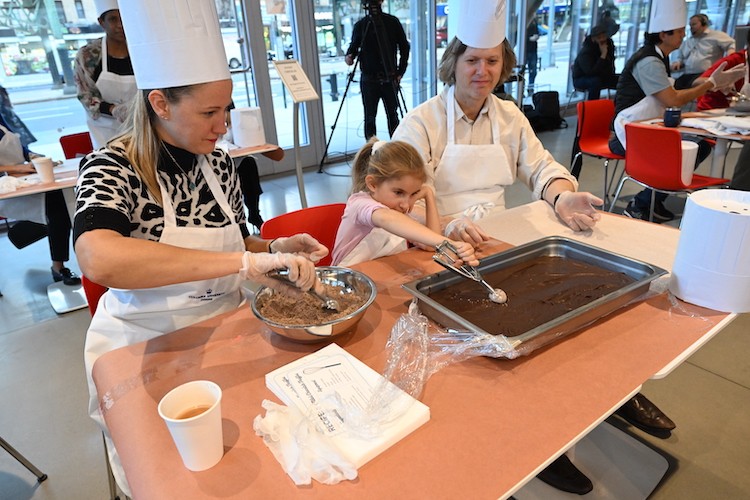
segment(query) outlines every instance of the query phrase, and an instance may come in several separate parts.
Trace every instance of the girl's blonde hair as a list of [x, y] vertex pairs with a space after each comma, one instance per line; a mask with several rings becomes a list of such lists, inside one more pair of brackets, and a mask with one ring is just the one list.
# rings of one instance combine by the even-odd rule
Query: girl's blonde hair
[[[359, 151], [354, 160], [352, 176], [353, 180], [352, 193], [368, 190], [365, 181], [366, 176], [372, 175], [376, 185], [388, 179], [396, 179], [406, 175], [411, 175], [420, 180], [423, 184], [427, 178], [423, 159], [414, 147], [404, 141], [395, 141], [387, 142], [379, 141], [376, 137], [372, 137]], [[378, 146], [373, 152], [373, 146], [379, 142]]]
[[[118, 140], [123, 143], [128, 160], [136, 172], [140, 176], [150, 193], [158, 203], [162, 204], [161, 193], [157, 180], [157, 167], [162, 146], [162, 142], [157, 135], [154, 125], [156, 114], [147, 97], [154, 90], [143, 90], [133, 98], [131, 105], [126, 128], [122, 135], [110, 141]], [[183, 97], [191, 93], [197, 85], [191, 85], [164, 89], [159, 89], [170, 104], [176, 104]]]

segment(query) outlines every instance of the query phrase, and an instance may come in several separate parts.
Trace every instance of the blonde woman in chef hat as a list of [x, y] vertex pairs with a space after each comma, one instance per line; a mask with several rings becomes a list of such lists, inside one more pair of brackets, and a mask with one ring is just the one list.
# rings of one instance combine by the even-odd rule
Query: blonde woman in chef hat
[[[262, 281], [269, 270], [288, 268], [295, 285], [303, 291], [319, 285], [313, 263], [328, 254], [328, 250], [307, 234], [267, 241], [249, 235], [236, 167], [227, 154], [216, 147], [216, 142], [226, 131], [225, 119], [232, 89], [214, 1], [197, 2], [186, 0], [122, 0], [120, 11], [127, 36], [138, 89], [127, 130], [101, 150], [93, 152], [82, 161], [77, 189], [77, 209], [74, 226], [75, 249], [82, 272], [90, 279], [109, 288], [100, 301], [86, 337], [85, 364], [89, 379], [90, 415], [105, 428], [90, 370], [98, 357], [112, 349], [150, 339], [238, 307], [242, 299], [240, 284], [243, 279]], [[107, 445], [117, 482], [129, 495], [128, 486], [111, 442]], [[287, 293], [301, 292], [287, 288]]]
[[478, 243], [487, 240], [487, 235], [474, 222], [487, 214], [505, 209], [504, 188], [519, 180], [529, 187], [535, 199], [547, 200], [561, 221], [576, 231], [591, 229], [600, 217], [593, 205], [601, 205], [603, 201], [590, 193], [576, 192], [577, 180], [546, 151], [523, 114], [513, 103], [500, 100], [491, 93], [494, 88], [508, 77], [516, 60], [509, 42], [505, 39], [506, 7], [504, 0], [463, 0], [458, 3], [457, 34], [446, 48], [439, 67], [439, 77], [446, 85], [441, 93], [407, 113], [392, 138], [410, 143], [419, 151], [425, 162], [430, 184], [435, 188], [438, 210], [445, 224], [444, 234], [452, 239]]

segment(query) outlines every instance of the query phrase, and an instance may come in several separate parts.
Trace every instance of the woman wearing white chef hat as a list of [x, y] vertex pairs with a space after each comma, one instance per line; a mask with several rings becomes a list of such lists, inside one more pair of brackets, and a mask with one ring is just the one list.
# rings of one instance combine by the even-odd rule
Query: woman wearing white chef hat
[[[120, 7], [139, 91], [124, 134], [111, 140], [106, 148], [91, 153], [82, 161], [77, 190], [77, 210], [75, 218], [75, 246], [81, 270], [91, 280], [110, 288], [101, 298], [86, 337], [85, 364], [89, 379], [90, 415], [104, 427], [90, 370], [98, 357], [115, 348], [144, 341], [238, 307], [241, 302], [240, 281], [247, 278], [264, 282], [266, 272], [287, 267], [297, 287], [306, 290], [318, 284], [313, 263], [327, 254], [328, 250], [307, 234], [267, 241], [250, 236], [246, 223], [240, 187], [233, 161], [215, 145], [226, 130], [226, 110], [230, 104], [232, 87], [214, 2], [182, 0], [121, 0]], [[127, 484], [112, 447], [108, 442], [112, 465], [119, 484], [127, 494]]]
[[543, 199], [553, 206], [559, 218], [574, 230], [585, 230], [594, 226], [599, 217], [592, 205], [601, 205], [603, 201], [590, 193], [576, 193], [577, 180], [544, 149], [523, 113], [511, 102], [500, 100], [491, 93], [496, 85], [508, 78], [516, 60], [509, 42], [505, 39], [506, 17], [505, 1], [469, 0], [458, 2], [457, 36], [449, 43], [440, 63], [439, 77], [447, 85], [441, 93], [408, 113], [395, 132], [393, 139], [410, 143], [423, 155], [428, 171], [429, 182], [434, 184], [439, 215], [450, 218], [444, 234], [453, 239], [479, 243], [487, 239], [486, 234], [472, 222], [493, 211], [505, 209], [504, 188], [519, 179], [531, 189], [536, 199]]
[[79, 50], [76, 57], [75, 80], [79, 99], [87, 113], [87, 123], [94, 148], [103, 147], [108, 140], [116, 135], [121, 131], [130, 101], [137, 89], [125, 35], [122, 24], [117, 0], [95, 0], [98, 22], [107, 34], [102, 38], [93, 40]]

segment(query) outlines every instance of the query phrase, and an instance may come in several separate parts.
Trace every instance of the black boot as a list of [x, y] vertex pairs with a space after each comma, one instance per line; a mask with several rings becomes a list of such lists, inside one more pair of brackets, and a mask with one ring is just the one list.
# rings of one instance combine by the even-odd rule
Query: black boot
[[536, 476], [538, 478], [549, 485], [559, 490], [580, 495], [584, 495], [593, 490], [593, 483], [563, 454]]

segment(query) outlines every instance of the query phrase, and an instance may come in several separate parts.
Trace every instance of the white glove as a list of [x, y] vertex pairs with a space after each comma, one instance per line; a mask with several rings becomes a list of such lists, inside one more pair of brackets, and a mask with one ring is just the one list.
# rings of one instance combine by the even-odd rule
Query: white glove
[[746, 69], [745, 64], [734, 66], [726, 70], [727, 63], [723, 62], [714, 71], [708, 79], [714, 84], [713, 90], [721, 90], [733, 86], [736, 81], [744, 77]]
[[565, 191], [559, 194], [555, 203], [554, 209], [559, 218], [574, 231], [582, 231], [592, 229], [601, 216], [594, 207], [603, 205], [603, 200], [590, 193], [582, 192]]
[[314, 421], [309, 419], [293, 406], [288, 407], [264, 400], [261, 405], [266, 411], [265, 416], [257, 415], [253, 422], [253, 427], [257, 435], [261, 437], [274, 456], [296, 485], [309, 485], [313, 479], [324, 484], [335, 484], [345, 480], [354, 480], [357, 476], [356, 467], [345, 458], [332, 443], [330, 439], [316, 428]]
[[272, 241], [272, 252], [292, 253], [304, 256], [316, 263], [326, 256], [330, 252], [327, 248], [310, 235], [305, 233], [301, 233], [288, 237], [281, 237]]
[[299, 289], [306, 292], [316, 285], [317, 277], [314, 264], [307, 257], [285, 253], [255, 253], [247, 251], [242, 257], [243, 266], [239, 271], [240, 278], [256, 281], [281, 291], [289, 292], [292, 287], [287, 286], [279, 281], [266, 277], [265, 274], [274, 270], [289, 269], [289, 280]]
[[446, 226], [444, 232], [445, 236], [452, 240], [463, 241], [473, 244], [478, 244], [490, 239], [488, 235], [478, 226], [472, 221], [465, 217], [461, 217], [451, 220]]
[[742, 87], [740, 90], [740, 94], [748, 98], [750, 98], [750, 82], [746, 82]]
[[112, 116], [120, 122], [124, 122], [127, 117], [129, 109], [129, 104], [116, 104], [112, 109]]

